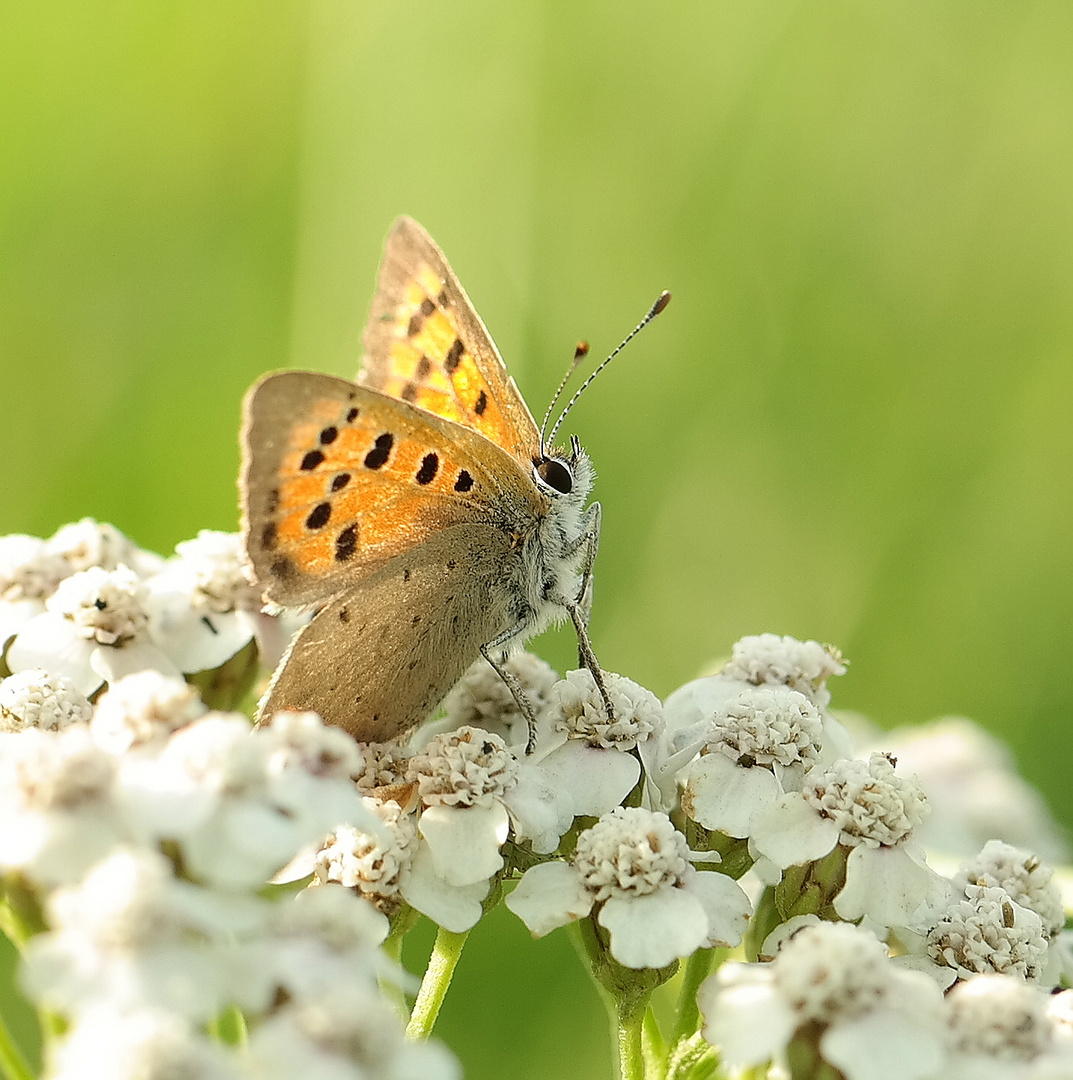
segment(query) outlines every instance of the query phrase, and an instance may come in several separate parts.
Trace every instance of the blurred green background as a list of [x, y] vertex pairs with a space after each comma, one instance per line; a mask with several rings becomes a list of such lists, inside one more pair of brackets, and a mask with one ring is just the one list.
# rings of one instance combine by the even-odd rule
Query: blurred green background
[[[675, 303], [598, 382], [568, 422], [595, 458], [605, 514], [593, 632], [601, 662], [665, 694], [746, 633], [772, 631], [836, 642], [853, 662], [834, 699], [889, 726], [959, 711], [1004, 736], [1067, 825], [1073, 822], [1068, 756], [1073, 696], [1073, 500], [1073, 8], [1067, 3], [684, 0], [675, 4], [297, 0], [114, 1], [0, 6], [0, 448], [0, 530], [44, 534], [86, 513], [114, 522], [145, 545], [165, 550], [204, 527], [234, 529], [238, 407], [245, 387], [264, 370], [296, 366], [353, 375], [383, 238], [398, 213], [417, 216], [446, 250], [538, 416], [580, 337], [605, 355], [666, 286]], [[608, 1075], [604, 1020], [563, 939], [536, 945], [507, 917], [476, 931], [442, 1024], [473, 1078]], [[569, 639], [537, 645], [565, 665]]]

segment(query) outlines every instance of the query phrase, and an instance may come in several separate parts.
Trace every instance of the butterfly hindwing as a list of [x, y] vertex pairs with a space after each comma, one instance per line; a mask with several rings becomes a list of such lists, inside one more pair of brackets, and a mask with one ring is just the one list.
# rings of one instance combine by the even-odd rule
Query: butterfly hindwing
[[505, 561], [511, 558], [507, 536], [486, 525], [456, 525], [368, 577], [324, 607], [296, 637], [261, 706], [260, 715], [269, 716], [281, 709], [311, 709], [363, 741], [385, 741], [425, 719], [479, 653], [480, 647], [511, 619], [507, 594], [496, 586]]
[[540, 452], [537, 426], [482, 322], [438, 247], [419, 224], [408, 218], [400, 218], [388, 238], [370, 318], [364, 335], [365, 355], [359, 380], [365, 384], [477, 431], [519, 460], [528, 463]]
[[516, 461], [476, 433], [373, 390], [330, 376], [305, 372], [286, 372], [266, 377], [252, 388], [246, 399], [244, 447], [258, 447], [257, 454], [247, 451], [243, 474], [244, 541], [258, 580], [271, 600], [284, 606], [320, 603], [373, 570], [455, 524], [481, 522], [506, 527], [508, 532], [542, 513], [541, 497]]

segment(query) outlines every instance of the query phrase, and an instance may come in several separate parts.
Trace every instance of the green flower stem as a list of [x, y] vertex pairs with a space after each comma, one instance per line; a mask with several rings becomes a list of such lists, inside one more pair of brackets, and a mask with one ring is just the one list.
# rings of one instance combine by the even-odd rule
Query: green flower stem
[[645, 1066], [645, 1075], [656, 1080], [661, 1080], [666, 1075], [667, 1045], [653, 1011], [650, 1006], [645, 1009], [642, 1025], [642, 1050]]
[[9, 875], [2, 883], [0, 890], [0, 929], [21, 952], [26, 943], [31, 937], [48, 929], [36, 893], [17, 875]]
[[35, 1075], [14, 1040], [9, 1029], [2, 1016], [0, 1016], [0, 1071], [6, 1080], [34, 1080]]
[[643, 1036], [644, 1019], [647, 1009], [646, 1004], [622, 1002], [617, 1010], [616, 1022], [619, 1069], [620, 1080], [646, 1080], [645, 1056], [643, 1052]]
[[709, 948], [697, 950], [689, 959], [686, 964], [679, 992], [677, 1008], [677, 1018], [671, 1044], [676, 1044], [692, 1036], [699, 1026], [700, 1014], [697, 1002], [697, 992], [700, 985], [710, 972], [713, 960], [717, 950]]
[[659, 1080], [665, 1073], [666, 1046], [653, 1018], [648, 1018], [649, 1004], [653, 991], [673, 975], [677, 967], [677, 961], [661, 969], [629, 969], [618, 963], [608, 952], [606, 941], [592, 916], [571, 925], [571, 939], [592, 977], [607, 1011], [612, 1029], [612, 1037], [618, 1052], [619, 1080]]
[[666, 1080], [702, 1080], [714, 1073], [718, 1065], [718, 1058], [714, 1049], [707, 1043], [699, 1032], [695, 1032], [688, 1038], [676, 1044], [668, 1062]]
[[425, 1040], [430, 1035], [445, 997], [469, 932], [459, 934], [448, 931], [440, 927], [406, 1030], [407, 1037], [414, 1040]]

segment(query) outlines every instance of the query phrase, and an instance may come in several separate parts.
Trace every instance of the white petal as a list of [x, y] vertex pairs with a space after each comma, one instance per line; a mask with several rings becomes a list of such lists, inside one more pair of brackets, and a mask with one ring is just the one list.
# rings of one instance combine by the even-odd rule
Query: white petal
[[738, 883], [726, 875], [715, 871], [698, 871], [685, 888], [699, 899], [708, 917], [707, 945], [733, 947], [740, 943], [753, 910], [750, 900]]
[[797, 1017], [768, 979], [744, 980], [736, 985], [720, 986], [717, 976], [710, 976], [702, 985], [698, 994], [698, 1002], [705, 1017], [703, 1032], [705, 1039], [719, 1049], [726, 1064], [737, 1067], [755, 1065], [775, 1057], [788, 1043], [797, 1025]]
[[925, 905], [931, 908], [944, 894], [948, 884], [925, 864], [916, 862], [902, 846], [870, 848], [859, 846], [852, 850], [847, 861], [845, 885], [834, 901], [834, 908], [843, 919], [854, 921], [865, 915], [883, 927], [912, 926], [915, 914]]
[[459, 886], [484, 881], [504, 866], [499, 851], [509, 832], [509, 816], [501, 803], [495, 802], [486, 807], [476, 806], [460, 808], [434, 805], [425, 809], [418, 820], [418, 830], [427, 841], [438, 871], [450, 884]]
[[685, 772], [686, 798], [692, 802], [691, 818], [708, 829], [717, 830], [733, 837], [743, 838], [751, 835], [754, 823], [760, 814], [772, 806], [782, 793], [778, 782], [770, 770], [762, 767], [742, 768], [721, 753], [711, 753], [702, 756], [692, 763]]
[[2, 653], [7, 642], [15, 635], [33, 618], [45, 612], [45, 607], [42, 601], [35, 599], [24, 599], [13, 601], [0, 601], [0, 653]]
[[503, 801], [514, 820], [517, 839], [530, 839], [535, 851], [542, 854], [552, 853], [558, 845], [561, 837], [569, 828], [574, 818], [573, 802], [567, 794], [553, 786], [540, 766], [524, 762], [519, 770], [517, 781], [503, 796]]
[[816, 860], [830, 853], [837, 843], [840, 830], [834, 821], [822, 817], [797, 793], [787, 793], [756, 820], [751, 838], [751, 845], [777, 865], [783, 868]]
[[450, 932], [461, 933], [473, 927], [482, 915], [482, 902], [488, 892], [489, 884], [487, 880], [463, 886], [450, 885], [437, 871], [427, 844], [421, 843], [414, 857], [410, 872], [405, 878], [400, 891], [410, 905]]
[[150, 642], [134, 641], [118, 647], [108, 646], [98, 646], [91, 651], [90, 664], [94, 671], [101, 675], [111, 684], [126, 675], [146, 670], [153, 670], [172, 677], [181, 678], [183, 674], [167, 655]]
[[90, 665], [90, 656], [97, 644], [78, 633], [70, 620], [51, 612], [46, 612], [27, 621], [11, 644], [7, 654], [7, 664], [13, 673], [38, 666], [54, 674], [63, 675], [71, 679], [82, 693], [90, 697], [105, 681]]
[[729, 679], [717, 674], [696, 679], [675, 690], [664, 702], [664, 711], [668, 732], [675, 733], [682, 729], [710, 720], [716, 709], [745, 690], [752, 689], [751, 684], [739, 680]]
[[568, 740], [564, 745], [543, 759], [540, 764], [554, 786], [567, 793], [572, 801], [574, 814], [598, 817], [614, 808], [631, 791], [640, 775], [640, 764], [633, 755], [612, 750], [594, 748], [579, 740]]
[[154, 589], [154, 581], [148, 582], [153, 594], [150, 609], [150, 633], [153, 641], [185, 672], [190, 673], [217, 668], [243, 648], [253, 636], [253, 627], [248, 619], [241, 618], [237, 612], [220, 613], [199, 611], [190, 603], [190, 593], [163, 587], [162, 576], [155, 581], [161, 585]]
[[506, 907], [521, 919], [535, 937], [540, 937], [559, 927], [588, 915], [593, 903], [591, 894], [583, 888], [578, 875], [572, 866], [561, 862], [550, 862], [529, 868], [517, 886], [505, 899]]
[[663, 968], [679, 957], [687, 956], [706, 943], [708, 930], [708, 916], [699, 898], [685, 889], [671, 887], [640, 897], [613, 897], [606, 901], [597, 916], [599, 923], [611, 932], [610, 952], [618, 962], [629, 968]]
[[920, 1023], [893, 1009], [879, 1007], [855, 1020], [837, 1022], [823, 1036], [820, 1044], [824, 1059], [839, 1068], [849, 1080], [917, 1080], [940, 1075], [945, 1052], [941, 1030]]

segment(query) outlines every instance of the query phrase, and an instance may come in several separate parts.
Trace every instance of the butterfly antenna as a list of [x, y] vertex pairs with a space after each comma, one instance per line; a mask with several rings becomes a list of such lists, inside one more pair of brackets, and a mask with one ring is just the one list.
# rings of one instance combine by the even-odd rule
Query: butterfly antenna
[[541, 424], [539, 440], [541, 457], [545, 457], [545, 431], [552, 412], [569, 380], [577, 369], [581, 361], [589, 353], [589, 344], [584, 341], [578, 341], [573, 359], [556, 390], [547, 408]]
[[637, 325], [611, 353], [605, 360], [601, 362], [585, 380], [568, 402], [557, 419], [548, 437], [548, 443], [553, 442], [556, 434], [566, 416], [587, 388], [601, 371], [611, 362], [636, 335], [667, 307], [671, 299], [671, 292], [664, 290], [644, 317]]

